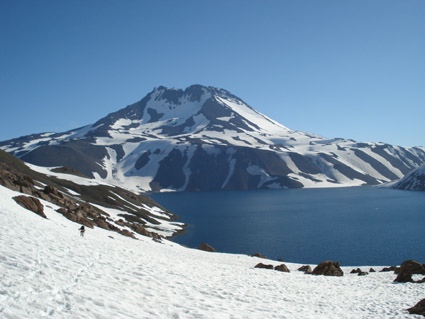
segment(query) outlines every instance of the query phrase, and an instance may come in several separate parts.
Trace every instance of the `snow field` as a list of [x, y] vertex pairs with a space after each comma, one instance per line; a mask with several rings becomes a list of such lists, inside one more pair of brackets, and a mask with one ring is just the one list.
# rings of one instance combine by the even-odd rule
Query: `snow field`
[[300, 265], [287, 263], [291, 273], [253, 268], [259, 262], [276, 265], [281, 263], [242, 255], [205, 252], [186, 248], [168, 241], [157, 243], [146, 237], [140, 237], [136, 240], [97, 228], [87, 230], [85, 237], [79, 237], [78, 226], [56, 213], [52, 205], [45, 203], [46, 220], [22, 208], [10, 198], [18, 194], [0, 186], [0, 318], [6, 319], [41, 318], [139, 318], [348, 318], [422, 318], [410, 315], [404, 310], [423, 298], [423, 284], [393, 284], [395, 274], [378, 272], [362, 277], [348, 273], [354, 267], [343, 267], [345, 277], [331, 277], [304, 275], [296, 270]]

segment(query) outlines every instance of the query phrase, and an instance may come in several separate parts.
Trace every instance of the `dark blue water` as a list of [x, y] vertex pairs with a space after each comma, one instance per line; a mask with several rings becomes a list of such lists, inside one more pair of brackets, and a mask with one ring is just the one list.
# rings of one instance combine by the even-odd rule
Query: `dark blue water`
[[407, 259], [415, 259], [425, 263], [425, 193], [366, 187], [354, 187], [352, 188], [280, 190], [276, 191], [213, 192], [195, 193], [174, 193], [152, 194], [152, 198], [170, 210], [179, 215], [179, 220], [188, 224], [186, 232], [175, 237], [174, 241], [189, 247], [197, 247], [202, 242], [207, 242], [221, 252], [251, 254], [259, 252], [274, 260], [280, 258], [287, 262], [307, 263], [316, 264], [324, 260], [336, 260], [347, 266], [372, 265], [396, 265]]

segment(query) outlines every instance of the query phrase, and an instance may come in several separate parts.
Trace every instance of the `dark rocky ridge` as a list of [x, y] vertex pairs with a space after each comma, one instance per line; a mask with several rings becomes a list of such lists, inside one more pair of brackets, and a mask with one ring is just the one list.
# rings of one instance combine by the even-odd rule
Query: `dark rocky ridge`
[[[160, 226], [158, 220], [162, 218], [152, 214], [148, 211], [140, 207], [144, 204], [150, 207], [157, 207], [163, 210], [164, 215], [168, 216], [166, 220], [176, 220], [177, 216], [168, 211], [146, 196], [133, 193], [127, 190], [112, 186], [104, 185], [87, 186], [45, 175], [32, 170], [20, 160], [5, 152], [0, 150], [0, 184], [21, 194], [14, 199], [22, 206], [44, 217], [43, 206], [38, 199], [42, 199], [59, 206], [58, 213], [75, 222], [91, 228], [95, 226], [120, 233], [127, 236], [134, 237], [134, 233], [136, 233], [158, 239], [158, 235], [154, 230], [148, 231], [145, 226], [147, 222]], [[109, 214], [92, 204], [97, 204], [103, 207], [121, 210], [120, 219], [116, 220], [112, 219]], [[65, 172], [82, 175], [73, 169], [67, 168], [57, 168], [56, 171]]]

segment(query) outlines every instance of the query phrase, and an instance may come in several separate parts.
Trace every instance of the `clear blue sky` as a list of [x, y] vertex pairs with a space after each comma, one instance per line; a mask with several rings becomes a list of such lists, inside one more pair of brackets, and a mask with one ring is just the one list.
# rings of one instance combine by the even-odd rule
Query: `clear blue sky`
[[0, 141], [24, 135], [49, 131], [60, 132], [93, 123], [106, 115], [141, 99], [156, 86], [184, 88], [192, 84], [210, 85], [227, 89], [256, 109], [292, 129], [307, 131], [331, 138], [336, 137], [350, 138], [359, 141], [380, 141], [403, 146], [425, 146], [425, 0], [282, 0], [254, 1], [220, 0], [212, 1], [76, 0], [68, 1], [50, 0], [0, 0]]

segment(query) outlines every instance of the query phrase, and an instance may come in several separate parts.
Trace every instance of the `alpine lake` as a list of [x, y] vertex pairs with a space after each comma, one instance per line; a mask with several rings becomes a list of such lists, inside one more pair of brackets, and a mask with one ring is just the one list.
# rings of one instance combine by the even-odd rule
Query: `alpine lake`
[[425, 192], [406, 191], [366, 186], [362, 187], [240, 191], [204, 192], [179, 192], [150, 194], [151, 198], [179, 216], [179, 221], [187, 224], [185, 232], [172, 238], [173, 241], [188, 247], [196, 248], [204, 241], [220, 252], [246, 254], [260, 253], [271, 259], [303, 264], [317, 264], [325, 260], [339, 261], [343, 266], [388, 265], [398, 265], [410, 258], [425, 263]]

